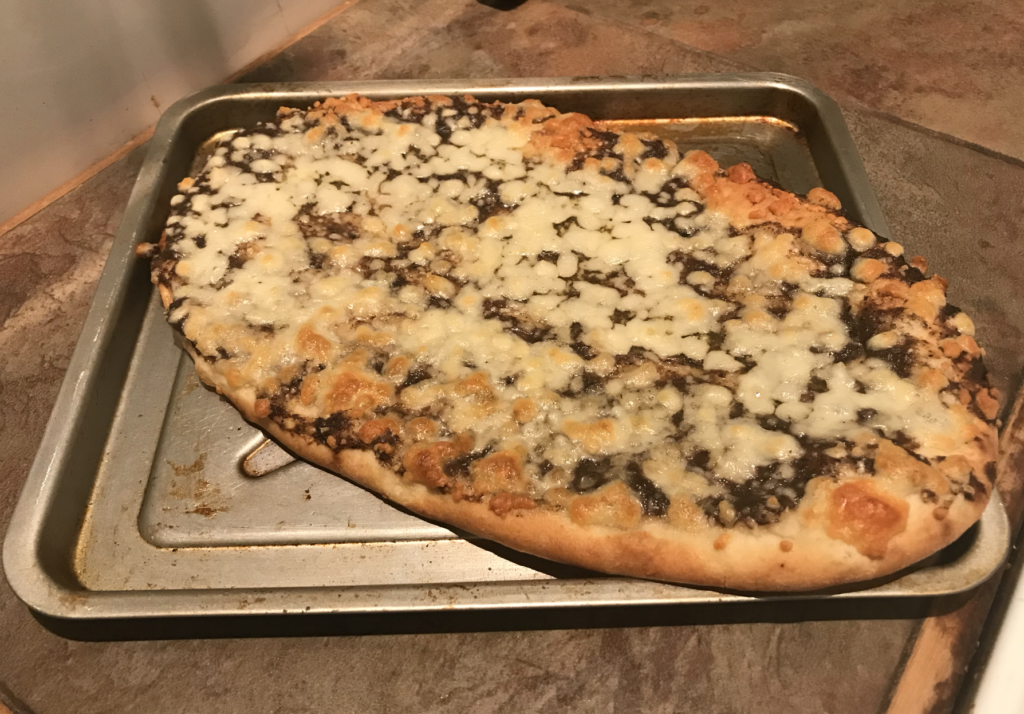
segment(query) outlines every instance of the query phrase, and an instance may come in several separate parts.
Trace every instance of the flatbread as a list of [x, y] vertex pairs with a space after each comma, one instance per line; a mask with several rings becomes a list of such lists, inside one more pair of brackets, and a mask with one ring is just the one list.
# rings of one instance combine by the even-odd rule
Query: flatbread
[[970, 317], [945, 302], [946, 280], [927, 276], [923, 258], [906, 261], [901, 246], [847, 220], [836, 197], [821, 188], [799, 197], [758, 179], [745, 163], [724, 170], [704, 151], [681, 154], [673, 143], [650, 135], [616, 132], [579, 114], [563, 114], [536, 101], [486, 104], [469, 97], [415, 97], [382, 103], [353, 96], [280, 112], [276, 121], [245, 129], [222, 141], [198, 176], [181, 181], [160, 245], [144, 245], [171, 324], [179, 331], [201, 378], [289, 450], [406, 508], [532, 554], [604, 572], [731, 589], [803, 591], [879, 577], [907, 567], [952, 542], [980, 517], [993, 487], [998, 395], [990, 388]]

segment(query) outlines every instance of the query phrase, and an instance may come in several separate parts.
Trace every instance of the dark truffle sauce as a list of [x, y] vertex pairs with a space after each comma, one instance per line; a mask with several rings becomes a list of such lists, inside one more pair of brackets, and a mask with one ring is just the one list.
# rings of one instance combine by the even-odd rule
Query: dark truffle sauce
[[[834, 475], [844, 461], [861, 473], [873, 474], [873, 458], [836, 460], [823, 452], [836, 444], [813, 441], [794, 433], [804, 452], [787, 466], [792, 475], [783, 478], [781, 463], [758, 466], [754, 476], [742, 484], [722, 479], [707, 471], [710, 453], [698, 450], [687, 458], [688, 467], [719, 486], [722, 493], [697, 502], [709, 519], [723, 525], [763, 525], [778, 522], [781, 512], [797, 507], [811, 478]], [[325, 366], [308, 364], [292, 383], [269, 395], [272, 420], [334, 450], [373, 449], [385, 464], [393, 460], [394, 452], [398, 439], [388, 432], [368, 445], [353, 436], [359, 426], [341, 412], [308, 421], [289, 413], [284, 403], [296, 394], [303, 375]], [[643, 454], [581, 459], [575, 467], [569, 489], [586, 494], [617, 478], [625, 482], [637, 497], [646, 516], [664, 517], [670, 502], [665, 493], [642, 472]], [[867, 306], [855, 314], [844, 298], [842, 317], [851, 341], [831, 357], [838, 363], [869, 357], [885, 360], [900, 377], [909, 377], [916, 363], [918, 349], [911, 338], [885, 350], [867, 351], [864, 345], [871, 336], [890, 329], [899, 312]], [[502, 298], [484, 300], [483, 317], [500, 321], [505, 331], [529, 343], [551, 340], [565, 344], [585, 360], [599, 354], [584, 338], [582, 326], [575, 322], [565, 335], [528, 316], [522, 303]], [[699, 381], [723, 381], [723, 374], [707, 373], [695, 380], [694, 362], [683, 356], [663, 360], [635, 346], [627, 355], [616, 355], [617, 372], [603, 378], [587, 370], [566, 396], [603, 394], [608, 381], [624, 370], [646, 361], [654, 364], [662, 375], [659, 385], [671, 382], [683, 391]], [[455, 98], [452, 106], [404, 102], [385, 113], [399, 121], [418, 122], [432, 112], [441, 143], [449, 143], [456, 123], [466, 116], [474, 128], [504, 110]], [[437, 227], [419, 229], [393, 258], [365, 259], [356, 269], [365, 276], [388, 277], [393, 292], [423, 279], [429, 268], [412, 264], [406, 257], [422, 241], [436, 235]], [[335, 242], [350, 242], [360, 235], [359, 217], [350, 214], [318, 216], [312, 203], [300, 209], [298, 224], [304, 238], [323, 237]], [[253, 172], [251, 162], [275, 158], [276, 152], [252, 148], [237, 150], [230, 143], [235, 137], [262, 134], [273, 137], [282, 133], [276, 124], [262, 124], [222, 141], [226, 163], [253, 173], [260, 182], [281, 182], [284, 172]], [[683, 283], [689, 273], [700, 270], [712, 276], [714, 284], [695, 286], [705, 296], [723, 297], [734, 267], [712, 264], [680, 251], [669, 255], [669, 262], [681, 265]], [[472, 201], [480, 220], [515, 209], [501, 200], [500, 183], [466, 170], [436, 180], [454, 178], [484, 186]], [[637, 289], [621, 269], [605, 273], [582, 268], [587, 256], [577, 255], [580, 267], [566, 279], [565, 297], [577, 296], [576, 281], [611, 287], [624, 297]], [[168, 287], [182, 280], [174, 274], [178, 242], [185, 239], [181, 225], [168, 225], [163, 251], [154, 259], [154, 273]], [[888, 263], [888, 276], [898, 276], [909, 284], [925, 279], [921, 272], [883, 250], [883, 243], [860, 255]], [[569, 170], [581, 168], [588, 157], [624, 159], [615, 149], [619, 135], [592, 129], [598, 145], [576, 157]], [[467, 478], [472, 462], [491, 453], [492, 445], [447, 461], [443, 471], [452, 478]], [[189, 216], [193, 196], [214, 194], [204, 173], [171, 210], [171, 217]], [[679, 205], [673, 194], [688, 184], [674, 177], [656, 194], [647, 196], [660, 208]], [[784, 284], [780, 294], [771, 298], [766, 309], [781, 320], [788, 312], [795, 286]], [[664, 158], [669, 153], [664, 141], [643, 138], [645, 150], [641, 158]], [[429, 368], [413, 364], [398, 392], [431, 377]], [[228, 258], [228, 275], [221, 282], [230, 284], [230, 272], [241, 268], [250, 257], [242, 246]], [[809, 402], [828, 388], [824, 380], [814, 375], [808, 383], [801, 401]], [[188, 299], [178, 298], [167, 312], [183, 311], [173, 324], [180, 331], [187, 318]], [[789, 425], [773, 416], [760, 419], [762, 428], [788, 432]], [[697, 231], [668, 220], [658, 222], [685, 238]], [[614, 310], [613, 324], [624, 324], [637, 317], [629, 311]], [[984, 367], [978, 359], [971, 366], [968, 378], [984, 381]], [[687, 427], [681, 410], [672, 419], [681, 440]], [[947, 305], [938, 316], [942, 325], [960, 310]], [[310, 268], [322, 270], [324, 255], [310, 252]], [[870, 426], [875, 410], [860, 410], [857, 422]], [[560, 236], [578, 222], [572, 217], [554, 227]], [[985, 487], [971, 475], [967, 497]], [[559, 252], [544, 252], [536, 260], [558, 262]], [[721, 345], [722, 333], [707, 334], [713, 350]], [[855, 252], [848, 250], [842, 274], [848, 274]], [[604, 171], [615, 180], [627, 182], [622, 170]], [[231, 357], [220, 349], [217, 355], [203, 355], [209, 362]], [[376, 412], [414, 416], [394, 406]], [[721, 503], [729, 502], [734, 517], [723, 518]], [[437, 259], [455, 265], [459, 256], [441, 254]], [[199, 248], [205, 248], [205, 235], [191, 238]], [[388, 355], [381, 353], [371, 357], [382, 366]], [[695, 202], [691, 216], [704, 212], [704, 206]], [[540, 466], [542, 476], [552, 469], [549, 461]], [[448, 307], [447, 300], [435, 298], [434, 306]], [[364, 158], [354, 154], [346, 158], [363, 164]], [[337, 137], [337, 129], [328, 126], [327, 136]], [[274, 326], [253, 326], [272, 334]], [[442, 115], [453, 108], [454, 116]]]

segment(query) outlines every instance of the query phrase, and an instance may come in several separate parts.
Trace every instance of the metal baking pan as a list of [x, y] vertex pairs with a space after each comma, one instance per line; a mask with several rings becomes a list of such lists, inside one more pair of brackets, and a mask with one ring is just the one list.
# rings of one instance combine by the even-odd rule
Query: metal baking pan
[[[702, 146], [725, 164], [748, 160], [760, 175], [801, 194], [821, 184], [839, 196], [850, 215], [885, 236], [889, 231], [837, 105], [801, 79], [775, 74], [732, 74], [661, 79], [559, 79], [369, 82], [228, 86], [206, 90], [174, 104], [158, 125], [4, 545], [3, 564], [13, 589], [30, 608], [44, 616], [77, 620], [297, 613], [347, 613], [610, 605], [752, 602], [760, 597], [600, 575], [530, 557], [416, 518], [342, 479], [301, 462], [289, 463], [260, 479], [245, 478], [239, 464], [265, 438], [226, 403], [199, 384], [165, 320], [148, 279], [148, 264], [133, 257], [134, 244], [158, 238], [177, 181], [185, 176], [210, 136], [272, 118], [280, 105], [305, 107], [324, 97], [359, 92], [377, 100], [416, 94], [471, 93], [482, 99], [514, 101], [534, 97], [560, 109], [659, 133], [687, 148]], [[770, 599], [932, 596], [960, 592], [981, 583], [1002, 564], [1010, 541], [1005, 513], [996, 496], [979, 523], [960, 540], [925, 563], [889, 579], [837, 592], [774, 596]]]

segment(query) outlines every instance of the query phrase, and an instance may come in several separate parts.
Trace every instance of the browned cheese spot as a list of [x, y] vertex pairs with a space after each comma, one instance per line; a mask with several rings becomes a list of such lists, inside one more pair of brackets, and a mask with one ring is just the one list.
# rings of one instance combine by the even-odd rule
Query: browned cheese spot
[[840, 210], [842, 206], [838, 198], [831, 192], [823, 188], [815, 187], [807, 193], [807, 200], [811, 203], [825, 208], [831, 210]]
[[495, 495], [489, 500], [489, 508], [497, 515], [503, 517], [513, 510], [526, 510], [536, 508], [536, 501], [528, 496], [521, 494], [512, 494], [503, 492]]
[[980, 347], [974, 338], [968, 335], [961, 335], [955, 339], [962, 349], [969, 357], [974, 358], [981, 356], [982, 352]]
[[451, 483], [451, 479], [444, 473], [444, 463], [468, 451], [463, 445], [452, 441], [440, 441], [432, 444], [415, 444], [406, 453], [403, 459], [403, 465], [409, 480], [434, 488], [441, 488]]
[[230, 367], [224, 371], [224, 377], [229, 386], [236, 388], [241, 387], [247, 384], [247, 380], [240, 370], [234, 367]]
[[754, 183], [749, 189], [745, 195], [746, 199], [751, 203], [756, 205], [757, 204], [765, 201], [773, 195], [768, 187], [758, 183]]
[[391, 335], [386, 332], [377, 331], [366, 325], [360, 325], [356, 330], [355, 337], [356, 341], [379, 348], [386, 348], [392, 344], [394, 339]]
[[[949, 456], [937, 464], [936, 468], [951, 482], [962, 485], [968, 484], [972, 473], [972, 466], [970, 461], [964, 456], [955, 454]], [[935, 491], [938, 496], [945, 492]]]
[[739, 163], [728, 168], [726, 172], [728, 179], [734, 183], [741, 184], [747, 183], [756, 179], [756, 177], [751, 167], [748, 163]]
[[[553, 117], [543, 123], [543, 130], [533, 133], [529, 142], [523, 149], [523, 153], [526, 158], [537, 156], [549, 156], [563, 163], [571, 161], [579, 151], [581, 142], [584, 146], [595, 143], [583, 132], [593, 124], [584, 114], [568, 113]], [[536, 111], [539, 116], [551, 115], [551, 110], [544, 108]], [[531, 108], [527, 107], [527, 116]], [[524, 121], [529, 117], [523, 117]]]
[[314, 403], [319, 387], [320, 379], [318, 374], [314, 373], [306, 376], [301, 383], [300, 396], [300, 402], [304, 405], [308, 406]]
[[413, 441], [423, 441], [436, 438], [439, 432], [439, 426], [434, 420], [428, 417], [418, 417], [411, 420], [407, 425], [407, 432]]
[[575, 495], [570, 491], [563, 487], [555, 487], [547, 490], [544, 495], [544, 501], [550, 505], [560, 509], [565, 509], [570, 507]]
[[296, 350], [299, 354], [322, 362], [326, 362], [329, 356], [331, 349], [331, 344], [329, 340], [312, 329], [307, 326], [303, 326], [299, 331], [295, 341]]
[[522, 424], [530, 421], [537, 416], [538, 410], [535, 401], [525, 397], [514, 400], [512, 404], [513, 414], [516, 421]]
[[937, 278], [933, 277], [932, 279], [921, 281], [910, 286], [906, 305], [908, 310], [920, 317], [928, 324], [932, 324], [937, 317], [939, 309], [946, 304], [944, 284]]
[[485, 401], [493, 398], [493, 392], [488, 375], [482, 371], [478, 371], [457, 383], [454, 391], [461, 396], [466, 396]]
[[354, 372], [345, 371], [337, 378], [326, 396], [326, 406], [330, 413], [343, 411], [350, 416], [358, 418], [368, 411], [392, 401], [394, 389], [392, 385], [374, 379]]
[[916, 385], [930, 389], [933, 391], [938, 392], [945, 388], [949, 385], [949, 380], [945, 377], [941, 371], [927, 367], [920, 367], [913, 376], [912, 380]]
[[694, 531], [708, 526], [708, 519], [704, 511], [689, 498], [678, 496], [671, 499], [667, 514], [670, 522], [673, 526], [685, 531]]
[[174, 300], [173, 292], [170, 287], [167, 286], [160, 282], [157, 286], [159, 291], [162, 303], [165, 309], [169, 308]]
[[850, 275], [854, 280], [865, 283], [869, 283], [873, 282], [888, 271], [888, 266], [885, 262], [872, 258], [861, 258], [856, 261], [852, 267]]
[[900, 308], [905, 306], [910, 296], [910, 288], [902, 279], [883, 278], [874, 281], [869, 287], [868, 294], [873, 306], [880, 309]]
[[980, 389], [975, 396], [975, 400], [979, 408], [987, 419], [994, 419], [998, 413], [999, 409], [999, 403], [992, 393], [993, 390]]
[[944, 338], [939, 344], [940, 347], [944, 355], [953, 359], [957, 358], [963, 351], [963, 347], [961, 347], [957, 340], [950, 338]]
[[768, 210], [772, 215], [777, 216], [785, 215], [797, 209], [799, 205], [797, 200], [794, 196], [788, 195], [784, 195], [772, 201], [768, 206]]
[[265, 398], [255, 399], [254, 403], [253, 410], [256, 417], [263, 418], [270, 416], [270, 400]]
[[576, 524], [586, 526], [603, 526], [621, 529], [632, 529], [639, 525], [643, 511], [641, 503], [623, 481], [615, 481], [602, 487], [593, 493], [576, 497], [570, 507], [570, 517]]
[[927, 489], [940, 496], [949, 492], [949, 481], [940, 470], [922, 462], [917, 459], [901, 447], [888, 440], [881, 440], [875, 455], [875, 472], [882, 478], [892, 478], [899, 482], [909, 483], [918, 488]]
[[396, 355], [388, 360], [383, 371], [383, 376], [395, 382], [400, 382], [406, 378], [411, 362], [408, 357], [401, 355]]
[[368, 444], [376, 440], [389, 434], [397, 436], [401, 433], [401, 427], [398, 421], [393, 418], [387, 417], [370, 420], [363, 424], [358, 431], [358, 436], [362, 442]]
[[278, 382], [285, 384], [292, 382], [295, 378], [299, 376], [300, 368], [299, 364], [291, 364], [281, 368], [276, 375]]
[[800, 237], [807, 244], [822, 252], [832, 254], [838, 254], [845, 251], [846, 245], [837, 228], [827, 219], [821, 218], [813, 220], [803, 227]]
[[906, 529], [909, 506], [903, 501], [887, 495], [866, 479], [860, 479], [837, 486], [831, 494], [829, 506], [828, 535], [852, 545], [862, 554], [874, 560], [884, 557], [890, 541]]
[[580, 442], [588, 453], [592, 454], [601, 452], [603, 448], [613, 440], [615, 435], [615, 423], [610, 419], [603, 419], [590, 423], [582, 423], [570, 420], [565, 421], [562, 428], [564, 433], [572, 439]]
[[468, 494], [466, 484], [461, 480], [455, 480], [448, 493], [448, 495], [454, 503], [458, 503], [465, 499]]
[[504, 491], [513, 492], [521, 490], [523, 486], [523, 471], [520, 457], [512, 451], [502, 451], [472, 462], [470, 466], [470, 473], [472, 480], [473, 490], [479, 494], [495, 493]]

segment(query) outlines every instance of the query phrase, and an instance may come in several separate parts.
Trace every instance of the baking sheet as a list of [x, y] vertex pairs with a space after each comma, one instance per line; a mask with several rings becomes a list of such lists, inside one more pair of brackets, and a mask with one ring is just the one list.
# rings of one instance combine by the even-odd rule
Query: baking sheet
[[[198, 151], [211, 135], [271, 118], [279, 105], [306, 106], [319, 98], [357, 91], [377, 99], [424, 93], [470, 92], [482, 99], [516, 100], [534, 96], [560, 109], [581, 111], [624, 128], [641, 128], [672, 138], [683, 148], [704, 147], [724, 164], [747, 160], [759, 174], [799, 193], [821, 184], [837, 194], [853, 217], [885, 236], [888, 229], [836, 105], [812, 87], [789, 76], [756, 74], [645, 81], [613, 80], [511, 80], [491, 82], [387, 82], [214, 88], [172, 106], [158, 126], [41, 448], [4, 544], [4, 568], [18, 596], [39, 613], [66, 618], [150, 617], [201, 614], [311, 612], [329, 613], [655, 603], [747, 602], [757, 597], [599, 575], [520, 554], [412, 516], [335, 476], [298, 461], [256, 481], [240, 474], [240, 461], [264, 439], [225, 402], [199, 384], [167, 325], [147, 278], [147, 265], [131, 256], [134, 243], [158, 237], [176, 181], [188, 173]], [[923, 566], [895, 578], [841, 592], [771, 597], [897, 597], [948, 594], [982, 583], [1002, 562], [1010, 540], [1005, 515], [996, 497], [978, 526]]]

